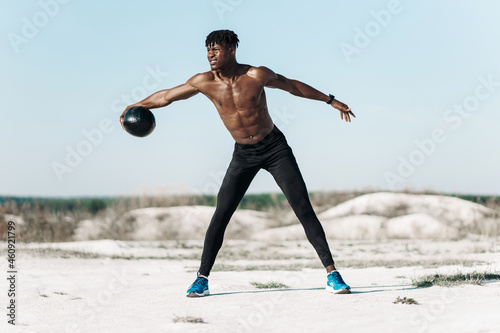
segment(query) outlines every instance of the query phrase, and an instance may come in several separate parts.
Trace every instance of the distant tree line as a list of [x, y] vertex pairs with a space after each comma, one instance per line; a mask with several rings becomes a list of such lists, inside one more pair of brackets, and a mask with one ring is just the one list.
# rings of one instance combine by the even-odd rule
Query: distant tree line
[[[216, 195], [177, 195], [179, 196], [157, 197], [152, 196], [132, 197], [98, 197], [62, 198], [16, 197], [0, 196], [0, 214], [10, 214], [19, 215], [22, 210], [31, 209], [36, 207], [37, 210], [54, 213], [59, 212], [86, 212], [94, 215], [108, 208], [112, 208], [117, 205], [126, 207], [128, 209], [134, 209], [152, 207], [167, 207], [185, 205], [193, 205], [216, 206]], [[287, 204], [286, 197], [281, 193], [263, 193], [261, 194], [246, 194], [240, 204], [239, 208], [244, 209], [250, 209], [262, 211], [268, 210], [273, 207], [281, 206]], [[313, 205], [319, 206], [336, 204], [369, 192], [312, 192], [310, 195]], [[500, 196], [487, 195], [443, 194], [450, 196], [485, 205], [500, 205]], [[436, 193], [424, 193], [427, 194], [438, 194]]]
[[[55, 212], [67, 212], [82, 211], [94, 214], [118, 204], [127, 206], [131, 209], [154, 207], [167, 207], [183, 205], [193, 205], [216, 206], [216, 195], [201, 195], [199, 196], [180, 196], [158, 197], [100, 197], [90, 198], [86, 197], [82, 198], [48, 198], [26, 197], [0, 197], [0, 213], [18, 215], [22, 210], [29, 209], [36, 207], [44, 211]], [[247, 194], [241, 202], [240, 208], [244, 209], [265, 210], [286, 201], [284, 194], [268, 193], [263, 194]]]

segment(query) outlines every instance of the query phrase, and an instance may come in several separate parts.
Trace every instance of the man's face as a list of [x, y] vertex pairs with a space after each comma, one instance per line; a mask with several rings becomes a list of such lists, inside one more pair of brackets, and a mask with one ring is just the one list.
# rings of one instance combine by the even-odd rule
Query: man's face
[[207, 47], [207, 58], [209, 62], [211, 70], [216, 70], [221, 68], [228, 64], [231, 58], [232, 54], [232, 48], [227, 47], [217, 44], [212, 44]]

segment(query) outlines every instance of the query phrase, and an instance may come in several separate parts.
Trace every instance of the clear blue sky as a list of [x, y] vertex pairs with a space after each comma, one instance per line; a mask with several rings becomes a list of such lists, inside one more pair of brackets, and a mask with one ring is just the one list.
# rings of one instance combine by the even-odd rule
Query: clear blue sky
[[[500, 194], [500, 131], [496, 128], [500, 123], [500, 53], [498, 16], [500, 5], [499, 1], [415, 1], [294, 1], [219, 0], [215, 1], [77, 1], [49, 0], [16, 2], [3, 0], [0, 18], [0, 76], [1, 102], [0, 195], [25, 195], [48, 196], [163, 194], [183, 192], [215, 193], [231, 157], [233, 140], [222, 124], [213, 105], [202, 94], [155, 111], [157, 126], [153, 134], [143, 139], [130, 136], [119, 127], [118, 118], [129, 97], [133, 102], [147, 94], [183, 83], [194, 74], [208, 70], [204, 40], [211, 30], [227, 28], [235, 31], [241, 40], [237, 55], [238, 62], [266, 66], [285, 76], [303, 81], [349, 104], [357, 116], [350, 125], [341, 121], [338, 113], [324, 103], [298, 98], [282, 91], [267, 90], [269, 107], [275, 123], [285, 134], [294, 151], [310, 191], [324, 190], [403, 189], [483, 194]], [[249, 192], [279, 191], [278, 187], [265, 171], [260, 171]]]

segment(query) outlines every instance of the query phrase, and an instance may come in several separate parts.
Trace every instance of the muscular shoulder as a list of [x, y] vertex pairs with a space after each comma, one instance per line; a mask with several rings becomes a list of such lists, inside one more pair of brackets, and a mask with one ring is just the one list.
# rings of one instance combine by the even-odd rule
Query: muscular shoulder
[[197, 87], [201, 86], [210, 81], [214, 81], [214, 74], [210, 71], [202, 73], [199, 73], [190, 78], [187, 82], [189, 84], [195, 87]]
[[256, 67], [251, 67], [248, 71], [248, 75], [255, 78], [264, 83], [266, 83], [271, 80], [275, 79], [278, 76], [272, 70], [264, 66], [260, 66]]

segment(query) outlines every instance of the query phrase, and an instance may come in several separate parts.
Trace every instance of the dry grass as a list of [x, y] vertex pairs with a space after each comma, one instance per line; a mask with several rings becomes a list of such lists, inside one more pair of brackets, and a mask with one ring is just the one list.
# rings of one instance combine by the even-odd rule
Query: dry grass
[[206, 323], [203, 318], [199, 317], [185, 316], [178, 316], [174, 314], [174, 317], [173, 322], [176, 323], [193, 323], [197, 324], [200, 323]]
[[22, 249], [22, 255], [26, 255], [32, 257], [46, 257], [67, 259], [72, 258], [89, 259], [104, 258], [105, 256], [96, 253], [92, 253], [80, 251], [74, 251], [57, 249], [39, 248], [34, 249]]
[[484, 281], [489, 280], [500, 280], [500, 274], [483, 272], [473, 272], [471, 273], [459, 273], [447, 275], [448, 274], [435, 274], [423, 276], [419, 278], [412, 280], [412, 285], [418, 287], [424, 287], [439, 286], [448, 287], [465, 284], [469, 284], [482, 285]]
[[282, 283], [273, 281], [263, 283], [253, 281], [255, 282], [250, 282], [250, 284], [259, 289], [277, 289], [290, 288], [290, 287]]
[[395, 301], [392, 302], [395, 304], [403, 304], [414, 305], [418, 305], [419, 303], [415, 300], [413, 298], [409, 298], [405, 297], [402, 298], [398, 296]]

